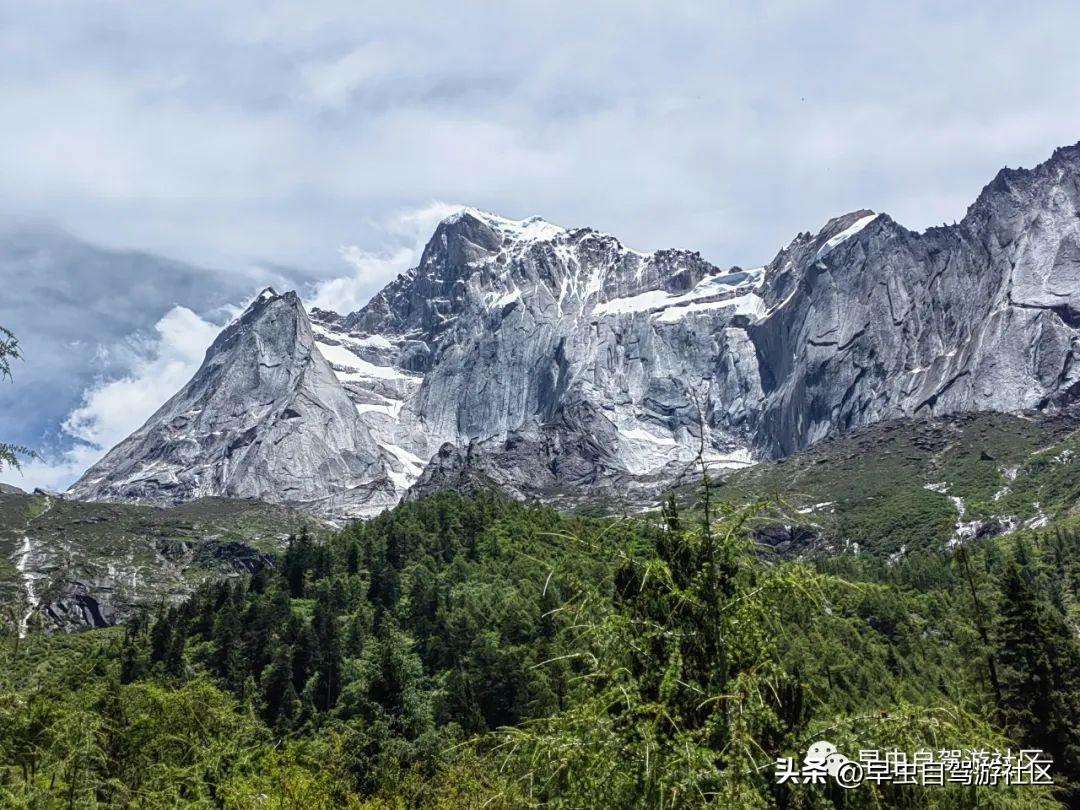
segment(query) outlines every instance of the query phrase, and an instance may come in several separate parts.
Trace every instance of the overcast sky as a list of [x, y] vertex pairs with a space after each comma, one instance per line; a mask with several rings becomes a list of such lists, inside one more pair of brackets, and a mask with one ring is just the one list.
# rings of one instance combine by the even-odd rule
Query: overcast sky
[[[561, 225], [599, 227], [637, 248], [692, 247], [720, 266], [763, 264], [799, 230], [816, 230], [831, 216], [866, 206], [916, 229], [955, 220], [1000, 167], [1038, 164], [1057, 146], [1080, 141], [1080, 8], [1074, 3], [583, 3], [298, 3], [0, 2], [0, 323], [19, 330], [27, 358], [0, 394], [0, 436], [44, 449], [48, 461], [0, 478], [21, 485], [65, 486], [86, 462], [142, 421], [199, 362], [206, 340], [263, 282], [300, 288], [307, 300], [352, 309], [415, 259], [417, 247], [439, 216], [461, 202], [518, 218], [537, 214]], [[61, 239], [59, 229], [96, 248]], [[151, 279], [133, 294], [131, 278]], [[51, 315], [64, 303], [62, 328]]]

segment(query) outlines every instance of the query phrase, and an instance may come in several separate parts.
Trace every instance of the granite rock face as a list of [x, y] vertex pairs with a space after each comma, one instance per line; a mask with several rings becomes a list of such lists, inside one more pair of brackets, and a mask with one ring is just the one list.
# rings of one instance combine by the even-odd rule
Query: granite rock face
[[386, 375], [350, 378], [367, 396], [373, 391], [383, 397], [367, 411], [376, 438], [425, 463], [445, 444], [472, 449], [472, 456], [502, 454], [511, 466], [504, 472], [532, 486], [542, 479], [578, 486], [612, 473], [638, 477], [691, 460], [699, 448], [704, 425], [706, 449], [713, 461], [733, 466], [747, 463], [761, 395], [753, 349], [744, 328], [760, 310], [761, 271], [719, 270], [691, 252], [669, 250], [646, 255], [626, 248], [613, 237], [587, 229], [565, 230], [540, 220], [511, 221], [469, 209], [439, 225], [416, 268], [389, 285], [364, 308], [335, 325], [364, 359], [400, 370], [408, 377], [392, 390]]
[[769, 313], [748, 329], [757, 352], [765, 397], [757, 448], [776, 457], [809, 445], [835, 431], [891, 418], [985, 410], [1011, 412], [1057, 408], [1075, 399], [1080, 387], [1080, 145], [1057, 150], [1049, 161], [1032, 170], [1003, 170], [984, 190], [959, 224], [914, 234], [884, 215], [856, 212], [832, 221], [816, 236], [801, 234], [768, 265], [762, 293]]
[[294, 295], [263, 297], [218, 339], [194, 380], [72, 489], [75, 496], [174, 502], [208, 493], [275, 499], [341, 517], [373, 513], [411, 492], [488, 481], [521, 497], [554, 498], [563, 493], [654, 492], [681, 474], [700, 452], [714, 468], [731, 468], [789, 454], [834, 433], [889, 418], [982, 410], [1055, 409], [1080, 393], [1080, 146], [1062, 149], [1034, 170], [1005, 170], [984, 190], [960, 224], [915, 234], [883, 215], [861, 210], [832, 220], [817, 234], [801, 233], [763, 269], [717, 268], [692, 251], [637, 252], [593, 229], [565, 229], [536, 218], [516, 221], [468, 208], [440, 223], [416, 267], [396, 278], [357, 313], [311, 312], [310, 320]]
[[315, 344], [308, 318], [295, 292], [278, 295], [268, 288], [214, 341], [194, 378], [133, 434], [87, 471], [68, 494], [85, 500], [136, 501], [168, 506], [206, 496], [249, 498], [305, 506], [316, 512], [349, 514], [358, 503], [381, 503], [377, 485], [384, 477], [381, 451], [360, 419], [355, 406]]

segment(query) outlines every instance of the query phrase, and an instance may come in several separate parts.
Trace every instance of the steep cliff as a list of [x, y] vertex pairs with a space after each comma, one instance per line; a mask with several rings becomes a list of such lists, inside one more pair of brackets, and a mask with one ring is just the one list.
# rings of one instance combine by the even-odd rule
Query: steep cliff
[[1080, 333], [1080, 145], [1057, 150], [1049, 161], [1032, 170], [1002, 170], [979, 197], [959, 224], [914, 234], [884, 215], [856, 212], [832, 221], [816, 236], [801, 234], [768, 265], [762, 295], [770, 313], [748, 329], [758, 354], [765, 400], [757, 446], [771, 455], [785, 455], [838, 430], [890, 418], [985, 410], [1013, 412], [1057, 407], [1075, 398], [1080, 380], [1077, 356]]
[[988, 185], [959, 224], [915, 234], [885, 215], [860, 210], [832, 220], [817, 234], [801, 233], [763, 269], [717, 268], [692, 251], [634, 252], [612, 236], [586, 228], [565, 229], [538, 218], [517, 221], [469, 208], [439, 223], [417, 266], [395, 279], [357, 313], [305, 312], [295, 295], [266, 292], [215, 342], [197, 376], [141, 429], [93, 468], [71, 491], [76, 497], [169, 503], [209, 494], [265, 498], [340, 516], [368, 515], [412, 492], [477, 480], [489, 482], [522, 496], [547, 498], [657, 492], [685, 471], [700, 452], [715, 469], [732, 469], [792, 453], [837, 432], [887, 419], [979, 411], [1052, 411], [1074, 400], [1080, 388], [1080, 146], [1073, 146], [1032, 170], [1004, 170]]
[[69, 491], [73, 497], [90, 500], [140, 501], [163, 505], [214, 495], [302, 505], [323, 513], [355, 514], [390, 503], [391, 494], [381, 494], [378, 487], [384, 476], [381, 452], [360, 419], [354, 404], [316, 346], [307, 316], [295, 292], [278, 295], [268, 288], [214, 341], [194, 378], [136, 431], [91, 468]]

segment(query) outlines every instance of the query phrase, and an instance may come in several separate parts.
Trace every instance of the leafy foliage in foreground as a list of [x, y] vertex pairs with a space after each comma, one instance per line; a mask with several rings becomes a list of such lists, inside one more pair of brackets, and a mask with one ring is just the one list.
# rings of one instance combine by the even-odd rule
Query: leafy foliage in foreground
[[[11, 331], [0, 325], [0, 382], [11, 378], [10, 360], [21, 358], [18, 339]], [[8, 443], [0, 442], [0, 470], [5, 466], [19, 468], [19, 455], [33, 456], [32, 451], [24, 447]]]
[[[953, 568], [948, 559], [911, 557], [891, 567], [857, 556], [819, 564], [765, 563], [747, 539], [756, 508], [730, 509], [706, 524], [666, 509], [661, 520], [587, 521], [485, 495], [469, 498], [448, 494], [406, 505], [319, 543], [297, 535], [275, 571], [261, 571], [248, 581], [206, 584], [189, 600], [126, 629], [62, 639], [8, 640], [0, 675], [0, 796], [13, 806], [439, 807], [693, 807], [1051, 806], [1055, 798], [1042, 788], [869, 786], [850, 792], [773, 783], [776, 757], [801, 758], [809, 744], [822, 737], [853, 753], [860, 748], [1001, 748], [1034, 743], [1053, 751], [1063, 784], [1076, 766], [1077, 647], [1067, 616], [1076, 603], [1075, 535], [1031, 537], [1019, 550], [987, 544]], [[990, 635], [1000, 671], [996, 690], [988, 677], [980, 626]], [[1065, 783], [1056, 799], [1075, 798]], [[1058, 715], [1046, 725], [1047, 705]]]

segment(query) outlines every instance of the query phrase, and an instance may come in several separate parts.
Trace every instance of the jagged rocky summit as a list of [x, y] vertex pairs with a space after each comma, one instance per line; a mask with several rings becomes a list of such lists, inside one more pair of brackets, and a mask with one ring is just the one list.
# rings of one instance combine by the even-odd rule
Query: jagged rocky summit
[[278, 294], [268, 288], [213, 342], [197, 375], [138, 429], [89, 470], [70, 490], [70, 496], [89, 500], [136, 501], [167, 505], [215, 495], [302, 504], [317, 512], [346, 514], [365, 503], [391, 503], [393, 491], [379, 492], [384, 475], [379, 449], [331, 366], [318, 349], [308, 317], [296, 293]]
[[859, 210], [832, 220], [817, 234], [801, 233], [763, 269], [717, 268], [691, 251], [638, 252], [591, 228], [565, 229], [538, 218], [516, 221], [468, 208], [439, 224], [416, 267], [396, 278], [357, 313], [306, 312], [295, 294], [266, 291], [214, 342], [194, 379], [73, 487], [70, 494], [83, 499], [176, 503], [203, 495], [253, 497], [295, 505], [338, 518], [371, 515], [411, 492], [487, 481], [521, 497], [645, 497], [671, 482], [701, 450], [713, 467], [735, 467], [792, 453], [838, 431], [891, 418], [984, 410], [1053, 410], [1075, 399], [1080, 388], [1080, 145], [1061, 149], [1034, 170], [1002, 170], [957, 225], [912, 233], [884, 215]]

